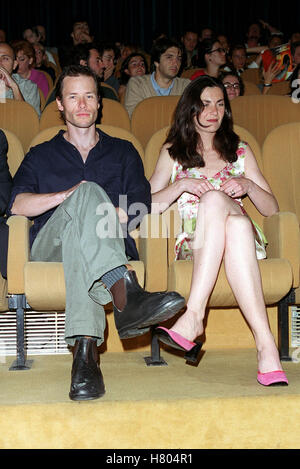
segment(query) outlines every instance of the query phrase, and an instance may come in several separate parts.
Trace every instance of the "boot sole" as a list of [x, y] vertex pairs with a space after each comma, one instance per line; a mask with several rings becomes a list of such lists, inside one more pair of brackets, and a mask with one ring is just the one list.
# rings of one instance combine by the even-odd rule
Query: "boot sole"
[[[131, 332], [136, 331], [142, 330], [151, 326], [156, 325], [161, 322], [163, 322], [171, 318], [183, 308], [185, 304], [184, 298], [179, 299], [170, 301], [161, 307], [163, 309], [156, 312], [149, 318], [142, 323], [136, 323], [131, 325], [130, 328], [125, 328], [118, 330], [120, 338], [129, 338], [128, 336]], [[147, 331], [141, 333], [137, 335], [140, 335], [144, 334], [149, 331]], [[133, 335], [130, 337], [134, 337]]]
[[96, 395], [92, 395], [88, 397], [84, 396], [77, 395], [73, 396], [69, 392], [69, 398], [74, 401], [78, 401], [93, 400], [100, 398], [105, 394], [105, 391], [101, 393]]

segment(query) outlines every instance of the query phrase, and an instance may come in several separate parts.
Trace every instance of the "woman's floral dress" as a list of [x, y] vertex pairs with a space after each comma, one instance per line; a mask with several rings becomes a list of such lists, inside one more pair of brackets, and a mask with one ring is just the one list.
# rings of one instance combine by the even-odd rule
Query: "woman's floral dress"
[[[193, 236], [195, 231], [198, 209], [200, 200], [198, 196], [185, 192], [178, 199], [178, 208], [182, 221], [182, 231], [177, 237], [175, 249], [176, 260], [181, 259], [191, 260], [193, 258], [192, 247]], [[238, 147], [237, 154], [238, 158], [236, 162], [232, 163], [227, 163], [223, 169], [210, 178], [208, 178], [201, 173], [201, 168], [192, 168], [183, 170], [182, 165], [177, 162], [174, 163], [171, 179], [172, 183], [179, 179], [186, 178], [193, 178], [206, 179], [218, 190], [221, 184], [227, 179], [231, 177], [244, 176], [244, 172], [245, 150], [248, 144], [244, 142], [240, 142]], [[266, 258], [266, 253], [265, 246], [267, 243], [266, 239], [260, 227], [251, 219], [255, 241], [257, 259], [261, 259]], [[240, 205], [242, 212], [246, 215], [241, 199], [236, 198], [235, 201]]]

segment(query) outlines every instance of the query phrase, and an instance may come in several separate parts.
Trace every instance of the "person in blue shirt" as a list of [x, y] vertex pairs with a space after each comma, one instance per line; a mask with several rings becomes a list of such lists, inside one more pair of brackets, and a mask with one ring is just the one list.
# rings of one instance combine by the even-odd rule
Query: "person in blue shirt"
[[89, 68], [81, 66], [69, 66], [63, 70], [56, 87], [57, 105], [67, 125], [67, 131], [61, 131], [51, 140], [31, 148], [15, 175], [9, 209], [11, 214], [23, 215], [35, 219], [31, 234], [31, 260], [36, 261], [63, 261], [66, 289], [66, 314], [65, 335], [67, 343], [74, 346], [73, 353], [72, 378], [69, 397], [74, 400], [94, 399], [102, 396], [105, 391], [103, 379], [98, 362], [97, 346], [103, 342], [106, 323], [103, 305], [113, 301], [115, 322], [120, 338], [130, 338], [146, 333], [150, 326], [170, 318], [184, 306], [184, 299], [175, 292], [148, 293], [138, 285], [136, 274], [129, 266], [130, 259], [137, 259], [138, 255], [134, 241], [127, 233], [138, 225], [142, 218], [150, 209], [151, 203], [150, 186], [144, 175], [143, 165], [139, 155], [131, 143], [120, 139], [111, 137], [96, 128], [95, 124], [100, 104], [99, 84], [95, 75]]

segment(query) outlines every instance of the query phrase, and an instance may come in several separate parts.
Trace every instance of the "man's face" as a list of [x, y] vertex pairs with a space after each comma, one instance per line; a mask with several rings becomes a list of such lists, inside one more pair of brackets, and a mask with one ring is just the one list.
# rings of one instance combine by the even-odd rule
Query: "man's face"
[[208, 39], [212, 38], [213, 32], [210, 28], [206, 28], [202, 30], [201, 36], [201, 40]]
[[64, 114], [65, 120], [67, 125], [78, 128], [88, 128], [94, 125], [97, 118], [99, 106], [96, 85], [94, 79], [91, 77], [82, 75], [77, 77], [65, 77], [63, 81], [62, 98], [61, 102], [58, 98], [57, 101], [58, 109]]
[[248, 29], [248, 33], [247, 35], [248, 37], [257, 38], [257, 40], [260, 36], [260, 28], [258, 24], [254, 23], [255, 24], [250, 25]]
[[171, 47], [166, 50], [160, 57], [160, 62], [154, 62], [156, 68], [156, 72], [160, 74], [163, 77], [170, 79], [172, 79], [176, 77], [179, 71], [181, 65], [182, 57], [181, 50], [176, 47]]
[[82, 21], [84, 22], [78, 22], [73, 25], [73, 31], [71, 34], [72, 37], [75, 45], [81, 43], [83, 43], [87, 42], [86, 37], [90, 35], [89, 27], [87, 23], [88, 22]]
[[39, 33], [40, 37], [40, 41], [44, 42], [46, 39], [46, 31], [44, 26], [40, 25], [39, 25], [36, 27]]
[[184, 36], [182, 40], [184, 46], [186, 51], [191, 52], [194, 50], [197, 45], [198, 41], [198, 34], [193, 32], [187, 32]]
[[11, 75], [14, 69], [17, 65], [17, 63], [14, 58], [14, 54], [12, 48], [7, 44], [0, 44], [0, 66], [1, 66]]
[[295, 52], [293, 57], [293, 61], [295, 65], [296, 65], [300, 64], [300, 46], [298, 46], [297, 48], [296, 46]]
[[101, 76], [102, 72], [101, 58], [99, 53], [97, 49], [91, 49], [89, 52], [88, 67], [93, 71], [94, 71], [97, 76]]

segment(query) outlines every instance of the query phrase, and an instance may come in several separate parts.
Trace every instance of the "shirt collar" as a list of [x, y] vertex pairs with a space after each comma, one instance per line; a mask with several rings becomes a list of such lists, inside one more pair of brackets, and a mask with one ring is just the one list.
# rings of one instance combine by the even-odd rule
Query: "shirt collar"
[[152, 85], [157, 95], [162, 96], [168, 96], [171, 92], [172, 89], [174, 85], [174, 78], [172, 81], [171, 85], [167, 88], [161, 88], [156, 81], [154, 77], [155, 76], [155, 72], [154, 71], [151, 75], [151, 79]]

